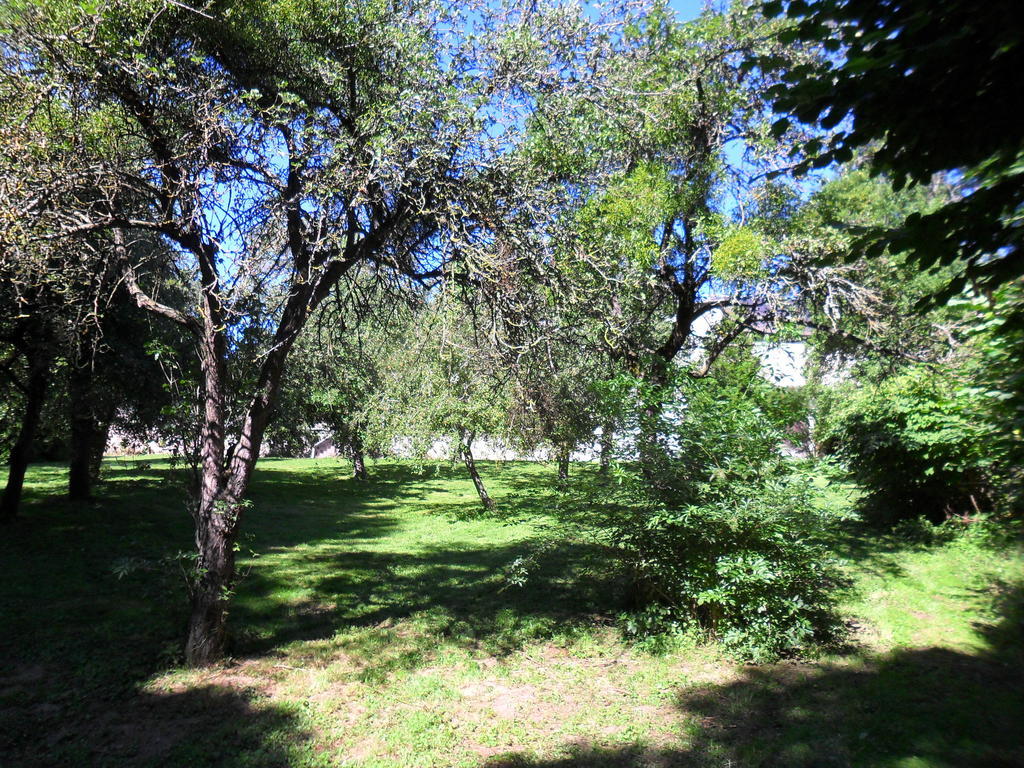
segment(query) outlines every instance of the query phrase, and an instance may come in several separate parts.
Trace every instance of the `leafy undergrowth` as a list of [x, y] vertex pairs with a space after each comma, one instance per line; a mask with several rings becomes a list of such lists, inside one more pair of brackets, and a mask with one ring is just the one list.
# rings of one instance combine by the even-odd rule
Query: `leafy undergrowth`
[[[623, 643], [614, 623], [622, 590], [595, 544], [567, 536], [540, 548], [558, 530], [551, 467], [527, 464], [485, 465], [485, 476], [500, 504], [496, 515], [481, 516], [472, 486], [459, 469], [378, 462], [368, 483], [351, 481], [343, 464], [333, 460], [270, 460], [260, 463], [246, 529], [253, 533], [231, 619], [235, 634], [232, 659], [203, 671], [181, 669], [178, 647], [187, 608], [174, 554], [190, 547], [191, 531], [181, 492], [183, 480], [163, 459], [108, 462], [99, 503], [72, 505], [61, 498], [64, 470], [46, 465], [33, 467], [24, 517], [0, 542], [4, 579], [0, 594], [0, 766], [126, 766], [961, 766], [1024, 765], [1021, 630], [1024, 563], [1018, 551], [964, 540], [929, 546], [850, 527], [831, 543], [857, 583], [843, 605], [854, 631], [847, 653], [817, 661], [748, 667], [728, 661], [714, 649], [678, 642], [654, 650]], [[525, 585], [513, 587], [505, 576], [517, 557], [532, 563]]]

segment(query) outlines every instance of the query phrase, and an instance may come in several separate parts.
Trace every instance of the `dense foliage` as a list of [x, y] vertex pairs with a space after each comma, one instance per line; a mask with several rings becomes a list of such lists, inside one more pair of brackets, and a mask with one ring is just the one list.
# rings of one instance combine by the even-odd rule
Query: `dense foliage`
[[920, 516], [938, 522], [955, 515], [974, 516], [993, 507], [995, 465], [991, 450], [994, 427], [985, 410], [984, 401], [963, 388], [954, 378], [917, 368], [874, 384], [840, 386], [828, 392], [827, 400], [834, 405], [819, 433], [819, 438], [846, 459], [855, 479], [868, 490], [869, 514], [881, 523]]
[[[968, 285], [982, 283], [991, 288], [1013, 280], [1021, 274], [1024, 136], [1016, 107], [1020, 72], [1024, 64], [1024, 10], [1017, 0], [997, 0], [980, 4], [966, 0], [814, 0], [771, 0], [762, 5], [769, 15], [785, 14], [793, 23], [781, 39], [819, 46], [831, 55], [791, 70], [772, 93], [776, 110], [786, 115], [774, 125], [780, 134], [797, 121], [820, 127], [826, 134], [812, 137], [802, 169], [850, 161], [859, 149], [873, 148], [873, 170], [890, 175], [896, 187], [929, 183], [935, 174], [947, 174], [960, 181], [964, 192], [934, 211], [909, 215], [895, 227], [877, 229], [861, 240], [860, 247], [877, 256], [886, 248], [909, 253], [922, 268], [959, 263], [961, 267], [942, 293], [947, 299]], [[751, 66], [774, 64], [769, 58], [751, 59]]]
[[905, 363], [896, 366], [885, 360], [864, 361], [852, 368], [848, 379], [820, 389], [817, 396], [818, 438], [826, 449], [841, 456], [865, 491], [868, 517], [883, 523], [922, 516], [936, 523], [952, 518], [970, 522], [983, 514], [1014, 515], [1020, 502], [1021, 409], [1015, 332], [1007, 333], [1004, 325], [1011, 310], [998, 305], [1009, 300], [1006, 290], [993, 306], [981, 299], [963, 300], [955, 307], [972, 329], [940, 364]]
[[765, 386], [749, 366], [741, 364], [720, 368], [712, 378], [696, 382], [683, 380], [680, 395], [685, 409], [665, 419], [663, 430], [665, 458], [654, 477], [623, 467], [615, 494], [610, 535], [630, 572], [638, 610], [627, 619], [627, 627], [638, 633], [696, 629], [712, 635], [740, 657], [760, 661], [806, 651], [837, 638], [839, 626], [834, 612], [842, 580], [836, 563], [816, 538], [835, 519], [811, 502], [810, 478], [803, 466], [784, 458], [780, 451], [784, 432], [751, 391]]

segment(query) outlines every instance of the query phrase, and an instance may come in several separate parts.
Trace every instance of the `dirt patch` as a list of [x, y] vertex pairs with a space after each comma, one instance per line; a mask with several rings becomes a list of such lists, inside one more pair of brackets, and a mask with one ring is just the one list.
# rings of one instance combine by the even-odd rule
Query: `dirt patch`
[[536, 711], [534, 707], [538, 697], [536, 689], [530, 686], [509, 686], [493, 680], [487, 680], [464, 687], [459, 692], [465, 704], [465, 708], [471, 712], [484, 713], [488, 710], [496, 717], [509, 719], [520, 718]]

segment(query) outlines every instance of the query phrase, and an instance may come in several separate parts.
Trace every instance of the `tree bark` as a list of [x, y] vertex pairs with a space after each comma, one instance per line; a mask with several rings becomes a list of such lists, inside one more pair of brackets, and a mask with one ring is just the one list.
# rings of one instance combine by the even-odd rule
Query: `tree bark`
[[[220, 309], [215, 297], [207, 294], [202, 334], [199, 343], [203, 384], [203, 422], [200, 451], [200, 478], [197, 503], [193, 511], [197, 557], [190, 587], [191, 611], [186, 646], [186, 662], [191, 666], [204, 666], [222, 657], [226, 647], [226, 605], [234, 580], [234, 544], [240, 520], [240, 495], [232, 495], [229, 486], [229, 475], [226, 463], [225, 409], [226, 363], [227, 342], [223, 330]], [[243, 449], [239, 443], [232, 452], [232, 462]]]
[[188, 579], [191, 609], [185, 649], [186, 663], [192, 666], [206, 666], [223, 656], [226, 645], [226, 608], [234, 582], [234, 550], [244, 499], [286, 355], [304, 318], [310, 285], [290, 296], [275, 337], [275, 346], [262, 363], [254, 397], [247, 410], [239, 440], [228, 454], [225, 431], [228, 344], [226, 315], [220, 299], [216, 246], [204, 240], [201, 233], [192, 226], [178, 231], [175, 240], [195, 256], [202, 280], [198, 318], [162, 304], [149, 297], [137, 283], [122, 230], [113, 228], [113, 238], [126, 288], [139, 307], [181, 325], [194, 335], [203, 383], [203, 407], [200, 437], [199, 474], [192, 511], [195, 526], [196, 560]]
[[90, 362], [74, 363], [70, 366], [69, 381], [70, 431], [70, 450], [68, 492], [69, 498], [73, 500], [88, 500], [92, 498], [93, 467], [96, 445], [100, 438], [94, 407], [94, 374]]
[[211, 290], [206, 296], [199, 342], [201, 367], [204, 384], [204, 421], [202, 429], [200, 487], [194, 513], [198, 557], [191, 592], [191, 612], [186, 648], [186, 662], [192, 666], [208, 665], [223, 656], [227, 644], [226, 609], [235, 581], [234, 547], [237, 539], [249, 483], [257, 462], [264, 433], [282, 378], [285, 360], [315, 301], [308, 284], [290, 298], [275, 336], [275, 346], [264, 358], [253, 397], [246, 411], [237, 442], [227, 451], [225, 425], [227, 373], [227, 340], [222, 310], [215, 291]]
[[494, 511], [495, 503], [489, 495], [476, 467], [472, 451], [472, 443], [475, 437], [475, 431], [463, 429], [460, 436], [460, 448], [463, 461], [472, 479], [482, 504], [486, 511]]
[[557, 476], [559, 484], [567, 484], [569, 477], [570, 451], [569, 446], [562, 446], [558, 447], [557, 456]]
[[97, 427], [96, 438], [93, 444], [90, 458], [89, 469], [91, 481], [95, 484], [100, 478], [102, 463], [109, 438], [110, 431], [115, 413], [115, 409], [112, 405], [107, 407]]
[[602, 434], [600, 440], [599, 471], [600, 476], [607, 477], [610, 469], [611, 454], [614, 444], [614, 429], [610, 423], [606, 423], [602, 428]]
[[26, 401], [19, 434], [11, 450], [9, 460], [9, 472], [6, 486], [0, 500], [0, 522], [9, 522], [16, 519], [20, 505], [25, 477], [31, 456], [31, 451], [40, 419], [49, 383], [49, 355], [37, 354], [30, 359], [27, 385], [25, 389]]
[[350, 443], [350, 450], [353, 467], [353, 477], [357, 480], [367, 480], [368, 475], [365, 463], [364, 450], [363, 444], [358, 431], [354, 431]]
[[190, 588], [191, 610], [186, 647], [186, 660], [191, 667], [208, 665], [222, 657], [227, 644], [226, 609], [235, 578], [235, 563], [234, 548], [241, 505], [230, 499], [222, 497], [207, 500], [196, 512], [197, 521], [196, 541], [198, 553], [197, 568]]

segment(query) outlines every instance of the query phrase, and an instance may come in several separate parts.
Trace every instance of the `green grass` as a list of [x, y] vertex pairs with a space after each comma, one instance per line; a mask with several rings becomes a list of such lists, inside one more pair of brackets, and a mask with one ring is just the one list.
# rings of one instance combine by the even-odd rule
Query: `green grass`
[[[500, 506], [497, 515], [482, 516], [472, 485], [458, 468], [378, 462], [369, 483], [351, 481], [345, 465], [333, 460], [267, 460], [260, 463], [244, 528], [251, 535], [230, 620], [234, 635], [231, 659], [211, 670], [181, 669], [179, 647], [187, 609], [174, 555], [191, 547], [191, 525], [182, 496], [183, 478], [160, 459], [108, 462], [99, 503], [74, 505], [62, 499], [64, 469], [46, 465], [32, 467], [23, 518], [0, 540], [0, 767], [12, 766], [830, 766], [1024, 766], [1020, 586], [1024, 578], [1024, 560], [1015, 548], [989, 548], [963, 540], [931, 548], [849, 527], [833, 541], [856, 583], [843, 605], [854, 629], [849, 650], [820, 660], [748, 667], [731, 662], [711, 647], [678, 646], [656, 653], [623, 642], [614, 625], [623, 588], [596, 545], [566, 536], [538, 549], [558, 528], [552, 467], [527, 464], [484, 465], [485, 476]], [[518, 556], [537, 559], [525, 587], [510, 587], [503, 574]]]

